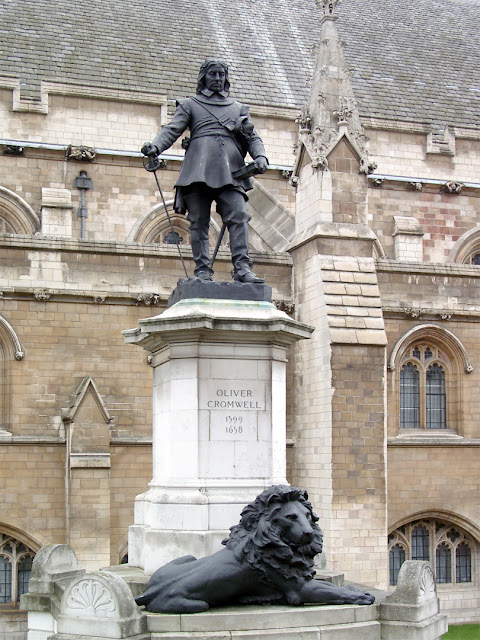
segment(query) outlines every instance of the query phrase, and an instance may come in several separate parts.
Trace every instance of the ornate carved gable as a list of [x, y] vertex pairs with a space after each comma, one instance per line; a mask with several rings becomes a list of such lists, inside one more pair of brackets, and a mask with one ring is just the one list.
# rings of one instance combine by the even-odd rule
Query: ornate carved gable
[[299, 126], [297, 150], [297, 157], [292, 178], [296, 183], [301, 165], [305, 163], [305, 152], [310, 159], [312, 168], [322, 170], [328, 169], [328, 157], [342, 138], [346, 138], [349, 145], [357, 156], [359, 163], [359, 172], [367, 174], [373, 171], [376, 166], [369, 161], [366, 146], [368, 140], [362, 127], [351, 83], [351, 71], [346, 68], [342, 45], [339, 39], [336, 26], [338, 1], [317, 0], [317, 4], [323, 8], [324, 15], [321, 21], [321, 34], [317, 49], [316, 61], [309, 100], [298, 117], [297, 122]]

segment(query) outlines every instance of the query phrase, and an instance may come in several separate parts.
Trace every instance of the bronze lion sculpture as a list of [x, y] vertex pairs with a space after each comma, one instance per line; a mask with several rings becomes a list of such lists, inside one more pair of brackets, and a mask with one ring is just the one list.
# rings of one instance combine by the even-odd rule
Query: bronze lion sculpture
[[146, 591], [135, 599], [138, 605], [144, 605], [148, 611], [162, 613], [194, 613], [208, 610], [211, 606], [270, 603], [297, 605], [313, 603], [348, 604], [373, 604], [374, 596], [352, 587], [340, 587], [321, 580], [314, 580], [314, 557], [322, 551], [323, 537], [306, 491], [290, 486], [276, 485], [267, 489], [242, 510], [239, 524], [231, 527], [229, 537], [222, 542], [226, 548], [198, 560], [191, 555], [176, 559], [157, 570], [150, 579]]

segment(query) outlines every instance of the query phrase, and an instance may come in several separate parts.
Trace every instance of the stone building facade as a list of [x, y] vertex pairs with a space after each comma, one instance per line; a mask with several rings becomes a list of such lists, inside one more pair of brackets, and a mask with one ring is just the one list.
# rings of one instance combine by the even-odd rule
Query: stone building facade
[[[432, 5], [424, 0], [391, 8], [379, 2], [289, 0], [242, 2], [193, 3], [188, 43], [173, 2], [147, 8], [139, 1], [112, 0], [110, 15], [96, 15], [94, 3], [22, 1], [22, 16], [14, 6], [5, 7], [1, 30], [6, 55], [0, 69], [0, 433], [2, 504], [0, 508], [0, 600], [8, 607], [26, 587], [31, 559], [44, 543], [70, 543], [87, 570], [118, 563], [127, 555], [127, 530], [133, 519], [133, 502], [151, 480], [151, 367], [142, 352], [125, 344], [120, 332], [161, 311], [183, 270], [156, 185], [144, 170], [139, 150], [173, 114], [175, 98], [194, 93], [197, 68], [206, 57], [221, 55], [229, 62], [235, 98], [247, 102], [270, 159], [271, 171], [257, 179], [250, 196], [252, 256], [256, 272], [272, 284], [275, 303], [315, 329], [313, 336], [291, 350], [288, 377], [288, 480], [307, 489], [326, 533], [326, 567], [345, 573], [347, 579], [383, 587], [393, 584], [404, 559], [430, 560], [437, 577], [439, 595], [452, 620], [477, 620], [480, 597], [479, 401], [480, 167], [480, 68], [469, 52], [477, 42], [478, 6], [465, 0]], [[172, 211], [173, 191], [183, 152], [180, 141], [164, 154], [159, 177], [189, 271], [193, 272], [186, 220]], [[220, 248], [215, 279], [230, 280], [229, 249]], [[214, 213], [209, 233], [214, 244], [222, 224]], [[161, 32], [152, 37], [152, 24], [162, 24]]]

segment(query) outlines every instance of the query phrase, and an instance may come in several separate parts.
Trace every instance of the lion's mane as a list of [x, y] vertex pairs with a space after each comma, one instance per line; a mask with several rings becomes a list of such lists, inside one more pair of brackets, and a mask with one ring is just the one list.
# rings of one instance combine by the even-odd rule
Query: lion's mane
[[[233, 551], [238, 561], [248, 563], [259, 573], [259, 577], [265, 582], [271, 582], [268, 575], [274, 573], [281, 574], [284, 578], [304, 582], [312, 579], [315, 574], [313, 569], [314, 558], [322, 549], [322, 533], [317, 523], [318, 519], [309, 501], [307, 492], [299, 488], [283, 485], [274, 485], [265, 490], [251, 503], [242, 510], [240, 523], [230, 528], [230, 536], [222, 542], [228, 549]], [[283, 541], [273, 522], [275, 515], [285, 503], [299, 501], [310, 511], [314, 538], [310, 544], [293, 547]]]

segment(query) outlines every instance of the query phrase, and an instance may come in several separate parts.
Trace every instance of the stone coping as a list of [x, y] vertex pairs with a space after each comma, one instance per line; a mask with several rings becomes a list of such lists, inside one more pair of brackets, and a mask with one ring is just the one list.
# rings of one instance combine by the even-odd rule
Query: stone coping
[[181, 300], [159, 315], [140, 320], [137, 328], [122, 331], [125, 341], [130, 344], [138, 344], [147, 349], [160, 346], [159, 339], [165, 344], [171, 340], [178, 340], [181, 336], [185, 337], [202, 336], [202, 340], [241, 342], [252, 341], [252, 335], [256, 335], [255, 341], [267, 340], [272, 343], [272, 333], [276, 344], [291, 344], [301, 339], [309, 338], [314, 328], [290, 318], [287, 314], [277, 309], [273, 303], [263, 301], [221, 300], [193, 298]]
[[[40, 234], [32, 235], [9, 234], [4, 233], [0, 235], [0, 247], [36, 249], [37, 250], [108, 254], [151, 256], [155, 258], [164, 257], [170, 257], [178, 259], [178, 250], [176, 245], [165, 245], [130, 242], [77, 239], [61, 237], [44, 236]], [[281, 264], [291, 266], [293, 261], [290, 255], [284, 252], [260, 251], [250, 250], [249, 254], [254, 263], [264, 263]], [[231, 257], [230, 250], [221, 248], [216, 259], [230, 261]], [[192, 256], [191, 248], [187, 246], [181, 248], [186, 258]]]
[[384, 258], [376, 258], [375, 263], [377, 271], [382, 272], [415, 273], [419, 275], [442, 275], [450, 277], [457, 277], [480, 278], [480, 270], [478, 266], [472, 265], [455, 263], [411, 262], [406, 262]]

